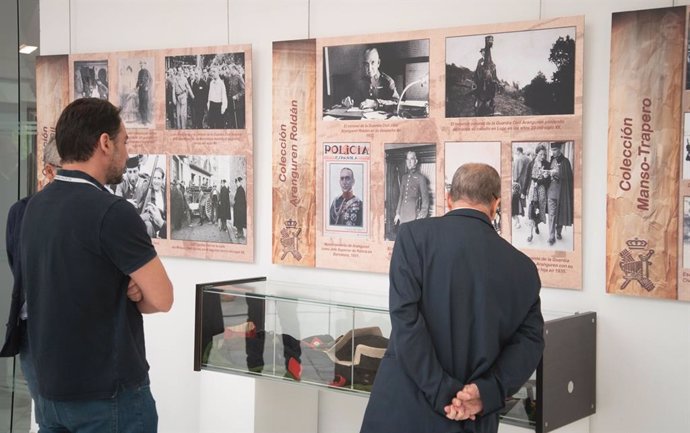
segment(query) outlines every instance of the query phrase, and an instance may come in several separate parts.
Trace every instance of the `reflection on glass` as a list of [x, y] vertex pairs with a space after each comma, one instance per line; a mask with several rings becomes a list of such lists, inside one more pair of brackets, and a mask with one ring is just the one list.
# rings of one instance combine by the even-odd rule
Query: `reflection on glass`
[[371, 390], [378, 367], [387, 347], [390, 330], [388, 315], [384, 310], [372, 309], [361, 311], [359, 307], [326, 303], [319, 300], [262, 294], [235, 287], [231, 289], [214, 287], [204, 290], [202, 297], [202, 311], [200, 349], [202, 367], [236, 371], [342, 389], [366, 392]]

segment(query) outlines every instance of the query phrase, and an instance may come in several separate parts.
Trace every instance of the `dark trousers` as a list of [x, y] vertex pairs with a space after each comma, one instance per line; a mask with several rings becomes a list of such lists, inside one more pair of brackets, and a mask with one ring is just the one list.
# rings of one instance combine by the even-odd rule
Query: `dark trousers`
[[561, 235], [562, 229], [562, 225], [557, 225], [557, 216], [559, 200], [558, 198], [549, 198], [548, 201], [549, 227], [549, 240], [553, 242], [556, 238], [556, 235]]
[[138, 109], [141, 123], [145, 124], [149, 123], [149, 110], [148, 106], [149, 104], [148, 91], [143, 89], [139, 89], [138, 93], [139, 99], [139, 104]]
[[222, 103], [211, 102], [209, 103], [208, 120], [208, 124], [211, 129], [224, 129], [224, 123], [223, 118], [221, 113]]
[[233, 100], [231, 97], [229, 100], [229, 106], [226, 112], [227, 124], [228, 129], [245, 129], [245, 110], [243, 98], [240, 100]]
[[194, 129], [203, 129], [203, 120], [205, 112], [205, 103], [198, 103], [195, 101], [192, 105], [192, 125]]
[[[30, 350], [26, 329], [27, 324], [25, 320], [20, 320], [20, 329], [21, 335], [19, 351], [20, 366], [25, 379], [32, 399], [36, 402], [38, 395], [38, 387], [33, 360]], [[35, 412], [36, 422], [39, 423], [42, 421], [42, 414], [37, 404], [35, 406]]]

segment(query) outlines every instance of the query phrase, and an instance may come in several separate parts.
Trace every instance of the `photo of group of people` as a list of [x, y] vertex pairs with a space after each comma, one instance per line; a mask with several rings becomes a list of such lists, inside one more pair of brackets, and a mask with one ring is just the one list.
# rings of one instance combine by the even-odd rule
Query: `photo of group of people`
[[186, 240], [222, 243], [247, 244], [247, 197], [246, 190], [247, 162], [245, 157], [239, 156], [197, 155], [172, 155], [171, 160], [171, 191], [170, 196], [171, 238], [175, 240]]
[[106, 185], [107, 189], [114, 194], [125, 199], [134, 206], [144, 222], [150, 238], [167, 239], [167, 217], [168, 213], [166, 189], [166, 155], [128, 155], [122, 181], [117, 184]]
[[446, 117], [503, 116], [514, 116], [568, 114], [574, 113], [575, 59], [575, 27], [558, 28], [454, 37], [446, 39]]
[[[119, 109], [119, 115], [128, 135], [128, 159], [119, 183], [106, 186], [111, 193], [122, 197], [134, 206], [143, 221], [159, 255], [245, 262], [254, 261], [253, 224], [253, 182], [251, 178], [253, 159], [251, 100], [252, 90], [251, 45], [226, 45], [216, 47], [174, 48], [65, 55], [48, 62], [43, 76], [55, 81], [50, 90], [71, 99], [94, 98], [108, 100]], [[54, 108], [49, 105], [50, 95], [43, 92], [43, 110], [45, 119], [55, 117]]]
[[406, 118], [428, 118], [429, 94], [428, 78], [429, 74], [429, 39], [373, 44], [360, 44], [324, 47], [323, 57], [324, 75], [323, 120], [341, 119], [346, 120], [388, 120]]
[[[152, 239], [188, 240], [223, 243], [247, 244], [246, 158], [230, 156], [174, 155], [170, 159], [172, 176], [170, 182], [166, 181], [167, 161], [166, 155], [129, 155], [121, 183], [106, 186], [110, 192], [125, 199], [137, 209]], [[168, 225], [172, 234], [168, 238]], [[168, 202], [167, 189], [170, 193]]]
[[97, 98], [107, 100], [109, 96], [109, 89], [108, 81], [109, 77], [107, 60], [98, 60], [96, 61], [78, 61], [74, 62], [74, 75], [73, 79], [74, 87], [74, 92], [73, 99], [77, 99], [87, 97]]
[[165, 57], [165, 67], [166, 129], [245, 129], [245, 63], [244, 52], [218, 54], [171, 56]]
[[512, 244], [521, 249], [572, 251], [574, 246], [573, 226], [574, 220], [574, 170], [572, 162], [574, 157], [574, 141], [552, 141], [550, 142], [514, 142], [512, 146], [511, 207], [512, 229]]
[[153, 128], [154, 124], [153, 108], [154, 106], [153, 95], [155, 71], [155, 63], [153, 57], [144, 57], [140, 58], [120, 58], [118, 64], [119, 73], [118, 88], [119, 102], [122, 120], [128, 128]]

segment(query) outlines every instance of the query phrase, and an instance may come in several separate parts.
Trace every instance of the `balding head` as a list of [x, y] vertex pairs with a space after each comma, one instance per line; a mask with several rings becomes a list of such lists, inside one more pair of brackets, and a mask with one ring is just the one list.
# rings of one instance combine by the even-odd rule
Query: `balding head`
[[472, 205], [491, 206], [500, 196], [501, 180], [499, 175], [495, 169], [489, 165], [481, 163], [467, 163], [460, 166], [456, 171], [453, 177], [449, 195], [452, 202], [462, 201]]

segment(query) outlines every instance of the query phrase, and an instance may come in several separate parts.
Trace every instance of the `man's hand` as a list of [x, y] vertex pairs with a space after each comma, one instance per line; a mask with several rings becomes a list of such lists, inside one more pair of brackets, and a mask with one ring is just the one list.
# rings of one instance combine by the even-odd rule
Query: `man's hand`
[[475, 420], [477, 415], [483, 410], [483, 404], [480, 396], [478, 387], [474, 384], [469, 384], [457, 393], [450, 404], [445, 407], [446, 417], [452, 420], [460, 421], [469, 419], [471, 420]]
[[377, 109], [378, 107], [378, 103], [376, 100], [370, 99], [365, 99], [360, 105], [360, 109]]
[[341, 100], [341, 105], [342, 105], [346, 108], [350, 108], [354, 105], [354, 101], [353, 100], [349, 95]]
[[130, 280], [127, 291], [127, 296], [131, 301], [136, 303], [140, 301], [143, 297], [142, 291], [141, 290], [138, 285], [133, 281], [135, 280], [130, 279]]
[[155, 204], [150, 202], [148, 205], [146, 210], [150, 215], [153, 220], [153, 222], [159, 229], [164, 223], [164, 221], [162, 216], [161, 211]]

